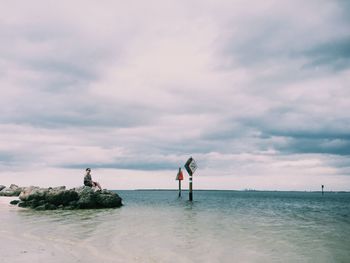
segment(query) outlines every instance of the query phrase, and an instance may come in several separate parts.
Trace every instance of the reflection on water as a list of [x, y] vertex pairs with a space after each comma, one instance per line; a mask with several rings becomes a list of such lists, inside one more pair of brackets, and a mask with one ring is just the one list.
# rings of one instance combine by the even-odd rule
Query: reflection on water
[[[350, 194], [327, 194], [323, 197], [317, 193], [273, 192], [196, 191], [193, 202], [187, 202], [185, 190], [182, 198], [177, 198], [177, 191], [117, 191], [123, 198], [125, 206], [118, 209], [88, 210], [66, 210], [44, 211], [18, 210], [0, 214], [4, 227], [1, 234], [12, 235], [29, 241], [55, 253], [65, 253], [70, 259], [65, 262], [93, 262], [97, 260], [104, 262], [229, 262], [235, 261], [256, 262], [345, 262], [350, 256], [349, 248], [350, 240]], [[17, 245], [24, 246], [18, 239]]]

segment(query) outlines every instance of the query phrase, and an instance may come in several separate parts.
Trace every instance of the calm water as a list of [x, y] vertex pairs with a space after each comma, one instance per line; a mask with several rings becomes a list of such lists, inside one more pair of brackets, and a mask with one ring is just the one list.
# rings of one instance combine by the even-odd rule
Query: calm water
[[283, 192], [194, 191], [194, 202], [188, 202], [188, 193], [184, 190], [182, 198], [178, 199], [176, 191], [118, 191], [124, 202], [125, 206], [119, 209], [106, 210], [52, 211], [39, 212], [19, 209], [3, 209], [0, 216], [1, 224], [0, 235], [6, 239], [0, 239], [0, 262], [23, 262], [27, 259], [31, 262], [247, 262], [350, 262], [350, 193], [327, 193], [323, 196], [319, 193]]

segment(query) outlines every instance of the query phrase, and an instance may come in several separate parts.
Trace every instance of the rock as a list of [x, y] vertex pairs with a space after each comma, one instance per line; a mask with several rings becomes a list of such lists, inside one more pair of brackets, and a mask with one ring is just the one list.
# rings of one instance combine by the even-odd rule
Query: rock
[[19, 196], [21, 192], [24, 189], [21, 187], [16, 186], [18, 185], [12, 184], [11, 183], [10, 187], [6, 188], [8, 187], [3, 188], [0, 192], [0, 196]]
[[7, 187], [3, 185], [0, 185], [0, 191], [1, 191], [5, 188]]
[[21, 201], [23, 202], [19, 202], [18, 205], [20, 207], [25, 208], [29, 207], [29, 203], [25, 202]]
[[39, 187], [34, 186], [30, 186], [28, 187], [24, 187], [22, 191], [19, 196], [19, 199], [23, 201], [27, 200], [28, 196], [34, 192], [32, 191], [36, 191], [40, 189]]
[[103, 190], [103, 191], [97, 194], [96, 198], [98, 205], [108, 208], [118, 207], [119, 204], [121, 204], [122, 200], [118, 195], [106, 190]]
[[54, 205], [59, 206], [61, 205], [66, 206], [71, 202], [73, 201], [77, 201], [79, 198], [79, 197], [78, 193], [73, 190], [69, 190], [53, 191], [49, 190], [46, 194], [46, 196], [45, 197], [47, 202]]
[[[79, 187], [71, 189], [75, 191], [80, 195], [82, 192], [82, 190], [83, 192], [85, 188], [86, 188], [88, 187], [86, 186], [81, 186]], [[89, 188], [92, 190], [92, 188], [90, 187], [87, 188]]]
[[55, 188], [50, 187], [47, 189], [51, 192], [58, 192], [67, 190], [65, 186], [60, 186], [58, 187], [53, 187]]
[[27, 202], [27, 206], [31, 206], [33, 208], [43, 203], [44, 200], [45, 202], [46, 194], [49, 190], [48, 188], [40, 188], [35, 186], [25, 187], [24, 190], [20, 193], [19, 198], [20, 200], [24, 202]]
[[17, 206], [24, 207], [29, 207], [38, 210], [70, 209], [84, 209], [107, 208], [113, 208], [122, 206], [122, 199], [115, 193], [107, 190], [99, 191], [95, 191], [90, 187], [87, 186], [75, 188], [68, 190], [63, 186], [54, 188], [40, 188], [35, 186], [31, 186], [23, 189], [19, 197], [21, 201]]
[[9, 203], [12, 205], [16, 205], [21, 201], [19, 200], [13, 200]]
[[96, 208], [97, 206], [97, 200], [94, 190], [90, 187], [84, 187], [84, 188], [79, 194], [79, 199], [77, 203], [78, 207], [84, 209], [92, 208]]

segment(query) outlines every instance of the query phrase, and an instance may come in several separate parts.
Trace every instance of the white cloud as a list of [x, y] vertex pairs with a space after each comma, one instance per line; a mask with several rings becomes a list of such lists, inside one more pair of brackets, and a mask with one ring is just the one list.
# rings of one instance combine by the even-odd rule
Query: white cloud
[[[106, 187], [116, 188], [171, 187], [173, 183], [172, 169], [176, 170], [192, 154], [198, 162], [203, 179], [198, 179], [199, 188], [318, 189], [318, 178], [338, 190], [350, 188], [350, 177], [345, 176], [349, 170], [350, 120], [347, 113], [349, 106], [349, 51], [347, 44], [350, 38], [348, 7], [341, 1], [252, 1], [196, 1], [184, 2], [155, 0], [150, 2], [95, 1], [59, 2], [38, 1], [21, 3], [14, 1], [3, 4], [0, 13], [0, 87], [1, 91], [0, 150], [1, 183], [36, 184], [45, 183], [74, 185], [81, 183], [81, 170], [88, 165], [96, 168], [96, 175]], [[154, 182], [147, 180], [148, 176], [154, 176]], [[114, 175], [118, 176], [118, 184], [114, 183]]]

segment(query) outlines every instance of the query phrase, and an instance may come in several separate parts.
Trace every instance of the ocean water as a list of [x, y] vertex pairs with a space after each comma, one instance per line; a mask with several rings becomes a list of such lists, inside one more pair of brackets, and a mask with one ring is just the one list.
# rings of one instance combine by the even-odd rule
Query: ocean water
[[59, 211], [34, 211], [10, 207], [2, 208], [0, 215], [1, 224], [0, 233], [0, 262], [178, 262], [334, 262], [350, 262], [350, 193], [325, 193], [324, 197], [320, 193], [298, 192], [256, 192], [224, 191], [194, 191], [194, 202], [188, 202], [188, 192], [182, 191], [182, 198], [177, 198], [177, 191], [117, 191], [123, 199], [124, 206], [118, 209]]

